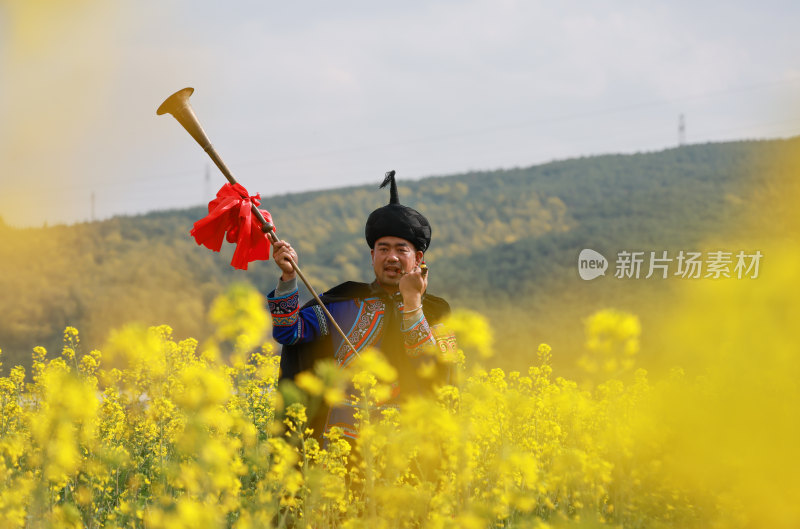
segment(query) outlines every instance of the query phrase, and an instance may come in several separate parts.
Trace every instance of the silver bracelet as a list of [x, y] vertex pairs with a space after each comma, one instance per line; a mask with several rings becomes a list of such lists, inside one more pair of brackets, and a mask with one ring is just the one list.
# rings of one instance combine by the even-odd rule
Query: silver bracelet
[[419, 306], [411, 310], [406, 311], [406, 310], [401, 311], [403, 315], [404, 314], [412, 314], [422, 309], [422, 305]]

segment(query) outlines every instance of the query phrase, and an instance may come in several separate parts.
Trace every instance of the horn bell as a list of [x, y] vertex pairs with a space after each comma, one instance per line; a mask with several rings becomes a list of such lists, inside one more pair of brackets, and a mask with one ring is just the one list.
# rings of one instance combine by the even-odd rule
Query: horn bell
[[189, 105], [188, 102], [189, 97], [193, 94], [195, 88], [187, 87], [176, 92], [170, 96], [161, 104], [157, 110], [157, 115], [162, 115], [166, 113], [170, 113], [174, 115], [176, 111], [179, 111]]
[[191, 87], [187, 87], [174, 93], [170, 96], [161, 104], [157, 110], [157, 115], [170, 114], [183, 126], [203, 149], [207, 150], [211, 148], [211, 143], [194, 112], [189, 102], [189, 98], [195, 90]]

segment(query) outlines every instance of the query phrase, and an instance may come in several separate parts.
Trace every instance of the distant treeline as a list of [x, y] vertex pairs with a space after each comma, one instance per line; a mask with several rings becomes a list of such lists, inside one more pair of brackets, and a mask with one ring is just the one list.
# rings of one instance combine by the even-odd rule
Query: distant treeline
[[[600, 279], [586, 283], [577, 276], [577, 256], [582, 248], [592, 248], [610, 257], [622, 250], [669, 250], [694, 248], [725, 230], [736, 230], [758, 193], [768, 192], [776, 158], [800, 145], [800, 139], [753, 141], [688, 146], [652, 153], [587, 157], [528, 167], [404, 181], [398, 167], [400, 201], [426, 214], [433, 227], [433, 240], [426, 259], [431, 268], [431, 291], [448, 299], [453, 306], [481, 311], [493, 322], [500, 351], [518, 341], [545, 341], [570, 347], [580, 342], [580, 319], [596, 308], [607, 306], [635, 307], [668, 287], [669, 282]], [[192, 224], [206, 214], [205, 206], [68, 226], [16, 229], [0, 223], [0, 346], [4, 366], [29, 363], [30, 349], [37, 344], [59, 352], [65, 326], [78, 327], [85, 350], [101, 346], [109, 330], [125, 323], [170, 324], [178, 337], [192, 336], [202, 340], [207, 334], [206, 314], [211, 301], [234, 281], [250, 282], [265, 294], [273, 288], [278, 276], [273, 263], [253, 263], [245, 273], [231, 268], [231, 244], [218, 254], [197, 246], [189, 234]], [[291, 241], [299, 253], [301, 266], [319, 292], [344, 280], [371, 281], [369, 254], [362, 231], [368, 212], [388, 202], [388, 192], [376, 188], [382, 175], [376, 175], [376, 185], [266, 197], [263, 205], [272, 213], [280, 237]]]

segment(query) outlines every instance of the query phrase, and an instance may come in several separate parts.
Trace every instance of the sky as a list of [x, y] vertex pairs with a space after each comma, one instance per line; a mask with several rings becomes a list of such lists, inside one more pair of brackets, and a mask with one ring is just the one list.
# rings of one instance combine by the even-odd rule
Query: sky
[[800, 135], [800, 39], [797, 35], [800, 2], [750, 2], [517, 1], [495, 0], [377, 2], [373, 1], [305, 2], [179, 0], [106, 2], [99, 0], [0, 0], [0, 219], [18, 227], [80, 222], [207, 203], [225, 180], [203, 151], [171, 116], [156, 116], [156, 109], [173, 91], [192, 86], [191, 105], [216, 149], [236, 178], [253, 194], [262, 193], [265, 207], [285, 193], [382, 182], [385, 171], [396, 169], [398, 182], [425, 177], [526, 166], [594, 154], [660, 151], [679, 145], [679, 116], [684, 115], [686, 144]]

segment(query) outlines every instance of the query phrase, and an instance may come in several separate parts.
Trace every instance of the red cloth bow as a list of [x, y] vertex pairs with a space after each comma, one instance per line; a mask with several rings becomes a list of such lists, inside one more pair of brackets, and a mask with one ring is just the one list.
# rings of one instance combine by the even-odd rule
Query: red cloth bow
[[[260, 193], [252, 197], [241, 184], [226, 183], [218, 192], [215, 199], [208, 204], [209, 214], [195, 223], [190, 235], [194, 237], [198, 245], [203, 245], [214, 251], [220, 251], [224, 237], [229, 242], [237, 244], [231, 263], [235, 268], [246, 270], [250, 261], [269, 259], [270, 249], [270, 240], [262, 230], [259, 220], [253, 215], [251, 204], [260, 205]], [[260, 210], [266, 220], [271, 223], [271, 216], [267, 210]]]

